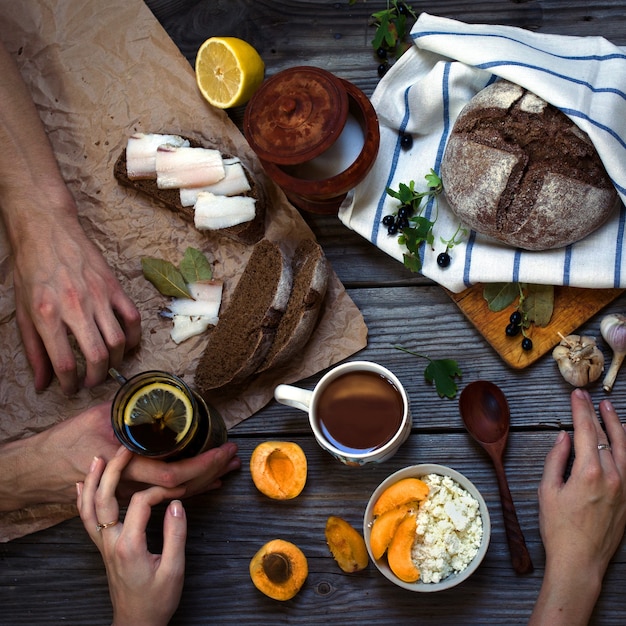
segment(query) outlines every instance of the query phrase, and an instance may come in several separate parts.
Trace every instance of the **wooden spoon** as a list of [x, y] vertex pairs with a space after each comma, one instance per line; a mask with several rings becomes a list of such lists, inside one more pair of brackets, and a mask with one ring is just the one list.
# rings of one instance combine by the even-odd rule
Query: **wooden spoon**
[[497, 385], [487, 381], [476, 381], [467, 385], [461, 394], [459, 401], [460, 412], [466, 428], [471, 435], [489, 455], [495, 468], [503, 513], [506, 534], [514, 570], [520, 575], [533, 572], [533, 567], [515, 509], [508, 484], [503, 464], [503, 457], [509, 433], [510, 415], [508, 404], [505, 395]]

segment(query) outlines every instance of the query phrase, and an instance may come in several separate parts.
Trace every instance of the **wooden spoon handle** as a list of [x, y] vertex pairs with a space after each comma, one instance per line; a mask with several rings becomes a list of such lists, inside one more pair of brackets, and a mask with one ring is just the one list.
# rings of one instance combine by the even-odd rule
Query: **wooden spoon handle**
[[507, 539], [513, 567], [516, 573], [521, 574], [527, 574], [533, 571], [533, 566], [518, 519], [506, 476], [502, 463], [494, 460], [495, 467], [500, 496]]

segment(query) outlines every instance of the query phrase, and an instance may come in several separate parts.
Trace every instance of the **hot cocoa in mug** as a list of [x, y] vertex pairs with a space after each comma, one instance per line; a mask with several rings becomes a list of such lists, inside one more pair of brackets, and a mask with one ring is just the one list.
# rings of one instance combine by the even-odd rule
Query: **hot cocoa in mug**
[[347, 465], [362, 465], [369, 462], [380, 462], [391, 457], [410, 434], [411, 422], [408, 399], [402, 385], [395, 375], [385, 368], [375, 363], [364, 361], [354, 361], [335, 367], [324, 376], [312, 391], [288, 385], [279, 385], [275, 391], [275, 397], [279, 402], [306, 411], [309, 415], [310, 425], [319, 444], [336, 458]]

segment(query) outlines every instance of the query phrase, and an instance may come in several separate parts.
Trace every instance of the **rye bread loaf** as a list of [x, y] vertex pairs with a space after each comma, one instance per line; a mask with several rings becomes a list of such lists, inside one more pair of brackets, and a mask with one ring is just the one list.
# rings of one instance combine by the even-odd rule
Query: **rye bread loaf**
[[[159, 204], [177, 213], [185, 220], [194, 224], [194, 208], [190, 206], [182, 206], [178, 189], [159, 189], [154, 179], [142, 179], [132, 180], [127, 177], [126, 149], [124, 149], [114, 164], [114, 175], [118, 182], [122, 185], [141, 192], [149, 196]], [[212, 231], [246, 245], [252, 245], [258, 242], [264, 237], [265, 229], [266, 202], [262, 187], [255, 181], [248, 170], [244, 167], [245, 172], [251, 187], [250, 191], [246, 194], [255, 198], [255, 218], [248, 222], [218, 230]], [[192, 147], [207, 147], [195, 140], [186, 138]], [[231, 155], [221, 155], [226, 159]]]
[[441, 176], [446, 197], [452, 209], [463, 223], [478, 232], [492, 237], [509, 245], [529, 250], [544, 250], [565, 246], [581, 239], [597, 229], [610, 217], [618, 203], [618, 196], [590, 139], [562, 112], [516, 84], [505, 81], [498, 81], [479, 92], [466, 106], [458, 116], [447, 144], [441, 166]]
[[292, 272], [291, 265], [277, 245], [264, 239], [255, 245], [248, 262], [234, 290], [226, 310], [221, 314], [218, 323], [208, 336], [207, 344], [198, 364], [195, 374], [195, 385], [201, 394], [243, 382], [254, 373], [265, 357], [274, 339], [278, 325], [287, 306], [292, 286]]
[[329, 268], [321, 247], [313, 239], [305, 239], [296, 248], [292, 262], [293, 285], [287, 308], [280, 322], [273, 342], [261, 366], [257, 369], [257, 373], [285, 365], [301, 351], [309, 340], [317, 321], [327, 288]]

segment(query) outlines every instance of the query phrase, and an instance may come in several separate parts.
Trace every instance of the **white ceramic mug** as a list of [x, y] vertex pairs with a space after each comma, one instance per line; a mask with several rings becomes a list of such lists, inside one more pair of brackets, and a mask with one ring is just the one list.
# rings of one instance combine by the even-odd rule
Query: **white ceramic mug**
[[[342, 463], [352, 466], [360, 466], [367, 463], [384, 461], [392, 457], [409, 436], [412, 425], [408, 398], [404, 387], [395, 375], [383, 366], [367, 361], [353, 361], [335, 367], [323, 376], [312, 391], [289, 385], [282, 384], [276, 387], [274, 397], [278, 402], [308, 412], [310, 426], [319, 445]], [[382, 433], [384, 437], [378, 444], [354, 445], [335, 439], [320, 419], [329, 414], [329, 393], [339, 400], [349, 392], [362, 413], [346, 421], [338, 420], [345, 433], [350, 432], [350, 438], [363, 438]], [[392, 404], [397, 404], [393, 411], [378, 410], [378, 398], [370, 395], [378, 392], [379, 387], [382, 395]]]

